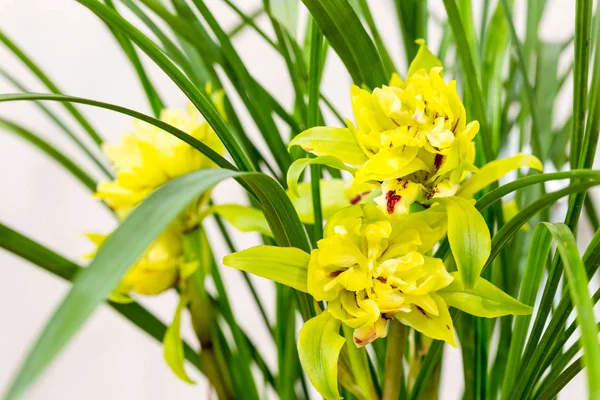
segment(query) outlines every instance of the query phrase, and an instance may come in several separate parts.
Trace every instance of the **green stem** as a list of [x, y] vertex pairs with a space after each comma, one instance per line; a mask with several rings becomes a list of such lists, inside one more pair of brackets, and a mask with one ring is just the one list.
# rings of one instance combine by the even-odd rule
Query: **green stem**
[[[319, 91], [322, 62], [321, 63], [323, 44], [323, 35], [316, 21], [312, 19], [310, 64], [309, 71], [308, 94], [307, 127], [312, 127], [318, 124], [319, 110]], [[320, 184], [321, 178], [321, 169], [319, 165], [312, 165], [310, 168], [312, 195], [314, 219], [313, 234], [313, 240], [314, 246], [323, 236], [323, 220], [321, 202]]]
[[576, 168], [580, 166], [579, 161], [581, 154], [582, 142], [585, 124], [586, 107], [588, 90], [588, 74], [590, 50], [592, 15], [592, 0], [576, 0], [575, 54], [573, 96], [573, 123], [571, 135], [571, 143], [570, 162], [571, 168]]
[[403, 365], [404, 353], [406, 342], [406, 326], [393, 318], [390, 323], [387, 340], [387, 346], [385, 360], [385, 367], [384, 372], [385, 374], [383, 388], [382, 400], [398, 400], [401, 390], [403, 375]]
[[[264, 323], [267, 328], [273, 337], [273, 329], [270, 323], [265, 309], [254, 285], [252, 282], [248, 273], [244, 271], [241, 271], [244, 279], [258, 308]], [[214, 215], [214, 217], [221, 235], [225, 241], [227, 246], [230, 253], [234, 253], [237, 251], [225, 226], [222, 219], [219, 215]]]
[[221, 308], [221, 312], [230, 329], [237, 348], [236, 359], [237, 357], [236, 368], [237, 373], [232, 377], [235, 385], [236, 392], [239, 398], [242, 392], [244, 398], [255, 400], [259, 399], [257, 388], [252, 374], [250, 361], [251, 359], [250, 351], [245, 337], [233, 313], [225, 287], [217, 265], [214, 259], [206, 234], [202, 230], [201, 235], [201, 249], [203, 254], [206, 254], [209, 259], [211, 269], [211, 273], [218, 295], [218, 300]]
[[229, 371], [219, 367], [215, 353], [211, 326], [216, 324], [214, 312], [209, 296], [205, 288], [205, 280], [208, 260], [201, 250], [200, 228], [196, 228], [183, 236], [184, 256], [187, 262], [195, 262], [199, 264], [195, 272], [187, 280], [187, 288], [190, 298], [190, 311], [193, 327], [201, 346], [199, 355], [205, 367], [205, 373], [210, 383], [215, 389], [220, 399], [233, 399], [233, 393], [230, 379], [226, 381]]

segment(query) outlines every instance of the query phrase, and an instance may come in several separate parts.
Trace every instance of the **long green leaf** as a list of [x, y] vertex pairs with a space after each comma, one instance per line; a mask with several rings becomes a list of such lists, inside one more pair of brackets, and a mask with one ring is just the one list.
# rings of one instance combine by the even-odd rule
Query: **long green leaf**
[[[260, 201], [266, 216], [270, 224], [277, 220], [281, 222], [270, 226], [279, 245], [297, 247], [305, 251], [311, 251], [307, 236], [290, 200], [277, 182], [268, 176], [260, 174], [253, 174], [251, 180], [242, 182]], [[162, 121], [132, 110], [111, 104], [80, 98], [50, 94], [9, 94], [0, 96], [0, 101], [41, 100], [67, 101], [91, 105], [111, 110], [135, 117], [167, 131], [200, 151], [219, 166], [228, 169], [236, 170], [234, 166], [209, 147], [191, 136]], [[288, 220], [284, 221], [280, 218]]]
[[12, 121], [0, 117], [0, 128], [3, 128], [30, 143], [55, 161], [69, 172], [92, 192], [95, 192], [97, 183], [91, 176], [58, 149], [47, 142], [31, 131]]
[[552, 234], [562, 259], [570, 293], [577, 312], [577, 320], [581, 330], [581, 339], [584, 351], [583, 359], [587, 369], [588, 381], [588, 394], [590, 399], [600, 399], [600, 365], [600, 349], [598, 345], [598, 335], [593, 308], [588, 289], [588, 279], [585, 267], [578, 252], [574, 235], [566, 224], [559, 224], [543, 223]]
[[567, 195], [583, 191], [593, 186], [598, 184], [598, 182], [582, 182], [584, 183], [573, 184], [561, 190], [547, 194], [538, 200], [530, 204], [522, 210], [499, 230], [493, 238], [490, 256], [483, 268], [482, 272], [485, 272], [492, 264], [496, 257], [502, 249], [519, 229], [531, 218], [539, 212], [553, 204], [559, 199]]
[[[79, 266], [30, 239], [0, 223], [0, 247], [65, 280], [72, 281], [84, 269]], [[115, 303], [107, 301], [108, 305], [138, 327], [160, 343], [163, 338], [167, 328], [165, 324], [144, 308], [135, 302], [124, 304]], [[185, 358], [201, 371], [203, 371], [203, 365], [197, 353], [191, 346], [184, 342]]]
[[[38, 65], [9, 38], [0, 30], [0, 41], [4, 43], [7, 48], [15, 54], [52, 93], [61, 95], [63, 93], [57, 86], [41, 69]], [[66, 103], [63, 105], [67, 110], [77, 121], [83, 128], [97, 145], [101, 145], [103, 141], [96, 131], [88, 121], [73, 105]]]
[[133, 117], [146, 122], [166, 131], [182, 140], [200, 151], [216, 164], [220, 167], [235, 170], [237, 168], [230, 163], [220, 155], [203, 143], [186, 133], [162, 121], [139, 112], [116, 105], [83, 98], [62, 95], [50, 94], [26, 93], [19, 93], [17, 94], [0, 94], [0, 102], [11, 101], [30, 101], [47, 100], [51, 101], [79, 103], [114, 111]]
[[123, 222], [104, 242], [91, 264], [77, 276], [71, 289], [45, 327], [10, 387], [6, 400], [15, 399], [23, 395], [28, 387], [48, 366], [52, 360], [86, 321], [98, 305], [106, 299], [128, 269], [142, 253], [191, 201], [222, 180], [241, 175], [237, 171], [208, 169], [190, 173], [167, 183], [154, 192], [127, 217]]
[[512, 41], [515, 47], [517, 55], [517, 63], [522, 75], [524, 83], [526, 98], [528, 103], [528, 107], [532, 120], [532, 143], [534, 154], [538, 155], [541, 159], [545, 157], [541, 152], [542, 150], [540, 141], [541, 137], [540, 126], [540, 121], [538, 115], [538, 107], [534, 89], [530, 83], [529, 78], [529, 70], [525, 58], [524, 52], [513, 22], [511, 9], [507, 0], [501, 0], [504, 11], [510, 30], [512, 38]]
[[571, 168], [578, 168], [582, 147], [588, 89], [588, 77], [591, 35], [592, 7], [592, 0], [576, 0], [575, 44], [574, 80], [573, 91], [573, 123], [571, 135], [570, 156]]
[[[538, 225], [535, 230], [533, 237], [529, 255], [527, 261], [519, 298], [524, 304], [533, 305], [540, 285], [546, 263], [551, 247], [551, 233], [542, 225]], [[525, 342], [528, 329], [531, 319], [531, 315], [524, 315], [516, 317], [515, 326], [512, 335], [504, 379], [502, 386], [502, 400], [507, 399], [511, 385], [517, 380], [518, 364], [520, 360]]]
[[490, 131], [488, 130], [487, 117], [485, 109], [485, 103], [474, 62], [474, 58], [469, 45], [462, 19], [455, 0], [443, 0], [448, 16], [448, 22], [452, 29], [453, 34], [456, 39], [457, 52], [462, 64], [467, 87], [473, 106], [473, 115], [479, 122], [481, 126], [483, 146], [485, 157], [489, 162], [495, 158], [492, 152]]
[[[112, 178], [112, 174], [103, 163], [73, 131], [53, 112], [43, 104], [39, 102], [35, 102], [36, 106], [56, 124], [58, 128], [62, 131], [73, 141], [75, 145], [85, 153], [92, 161], [108, 178]], [[14, 86], [22, 92], [31, 92], [15, 76], [0, 67], [0, 74]]]
[[237, 322], [230, 304], [228, 295], [218, 267], [216, 263], [209, 243], [205, 233], [201, 234], [200, 253], [205, 255], [209, 260], [211, 274], [218, 294], [220, 310], [231, 330], [234, 341], [237, 348], [237, 352], [233, 354], [233, 368], [232, 375], [234, 383], [234, 388], [237, 392], [239, 398], [246, 398], [250, 400], [259, 400], [257, 389], [250, 367], [250, 345], [242, 330]]
[[[164, 105], [159, 95], [152, 84], [136, 51], [131, 42], [119, 32], [114, 30], [109, 25], [109, 28], [131, 63], [139, 79], [155, 117], [159, 117]], [[105, 3], [111, 8], [116, 11], [112, 0], [105, 0]]]
[[[380, 55], [386, 71], [390, 75], [397, 70], [390, 55], [380, 34], [369, 7], [367, 0], [358, 0], [358, 1], [362, 15], [366, 22], [372, 35], [378, 51]], [[421, 36], [417, 38], [421, 38], [426, 40], [426, 37]], [[426, 4], [426, 0], [422, 2]], [[425, 18], [425, 25], [427, 22]]]
[[[319, 96], [322, 72], [323, 72], [324, 60], [327, 53], [323, 51], [323, 45], [324, 41], [322, 32], [317, 23], [313, 18], [311, 22], [310, 49], [309, 82], [308, 83], [307, 127], [312, 127], [317, 125], [319, 121]], [[311, 180], [311, 194], [313, 206], [313, 243], [316, 243], [323, 238], [323, 217], [321, 189], [321, 166], [316, 164], [311, 166], [310, 170]], [[298, 179], [295, 179], [295, 185]], [[293, 193], [294, 191], [290, 188]]]
[[428, 0], [395, 0], [394, 2], [398, 21], [401, 29], [404, 50], [406, 58], [407, 67], [417, 54], [419, 47], [416, 43], [417, 38], [427, 40], [428, 26], [427, 27], [428, 17]]
[[194, 4], [208, 24], [220, 43], [224, 58], [233, 70], [244, 87], [249, 100], [245, 103], [248, 109], [253, 111], [255, 119], [261, 128], [261, 133], [263, 134], [276, 159], [281, 170], [285, 171], [291, 162], [290, 156], [274, 122], [272, 117], [263, 106], [263, 102], [264, 98], [258, 84], [251, 76], [227, 35], [213, 15], [203, 2], [199, 0], [193, 0]]
[[188, 78], [174, 65], [162, 51], [142, 33], [119, 15], [109, 8], [95, 0], [77, 0], [83, 5], [88, 8], [108, 24], [121, 32], [137, 45], [165, 72], [182, 91], [202, 114], [215, 131], [241, 170], [254, 170], [253, 165], [246, 151], [215, 109], [210, 100], [204, 93], [192, 84]]
[[387, 84], [390, 78], [384, 67], [376, 47], [366, 31], [351, 5], [345, 0], [302, 0], [333, 48], [343, 61], [355, 84], [360, 86], [364, 84], [372, 88]]

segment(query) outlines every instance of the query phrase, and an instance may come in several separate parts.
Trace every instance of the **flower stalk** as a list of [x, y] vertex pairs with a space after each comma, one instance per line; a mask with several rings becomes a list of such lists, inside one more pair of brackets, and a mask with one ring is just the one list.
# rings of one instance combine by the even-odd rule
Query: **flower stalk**
[[399, 399], [403, 382], [404, 370], [403, 366], [404, 362], [404, 355], [406, 344], [406, 326], [396, 320], [392, 320], [389, 327], [385, 361], [383, 393], [382, 394], [382, 400], [395, 400]]
[[207, 266], [211, 263], [201, 251], [201, 228], [197, 227], [184, 235], [184, 256], [187, 262], [198, 264], [196, 270], [186, 281], [186, 286], [190, 300], [189, 309], [193, 328], [200, 343], [199, 355], [205, 367], [205, 374], [210, 383], [214, 387], [219, 399], [234, 399], [231, 380], [228, 369], [219, 364], [214, 350], [213, 333], [211, 327], [216, 325], [215, 312], [205, 286]]

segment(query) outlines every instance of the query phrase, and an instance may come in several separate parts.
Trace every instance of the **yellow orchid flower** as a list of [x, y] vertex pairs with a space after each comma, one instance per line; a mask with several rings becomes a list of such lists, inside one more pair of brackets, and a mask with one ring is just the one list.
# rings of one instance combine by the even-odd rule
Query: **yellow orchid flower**
[[[225, 265], [269, 279], [310, 294], [317, 300], [326, 302], [327, 307], [321, 314], [305, 323], [299, 334], [299, 354], [303, 367], [314, 386], [327, 400], [340, 398], [337, 388], [337, 367], [338, 357], [345, 340], [339, 333], [341, 323], [354, 330], [353, 337], [354, 345], [360, 347], [386, 335], [387, 320], [393, 318], [431, 338], [442, 340], [456, 347], [453, 324], [448, 308], [450, 306], [480, 317], [494, 317], [510, 314], [529, 314], [532, 310], [478, 275], [490, 252], [489, 246], [482, 248], [471, 257], [467, 251], [454, 254], [460, 268], [470, 268], [471, 273], [466, 275], [474, 283], [467, 285], [462, 273], [448, 273], [441, 259], [430, 256], [430, 251], [446, 233], [449, 223], [458, 213], [448, 209], [464, 207], [469, 201], [464, 199], [451, 200], [446, 203], [397, 219], [392, 219], [375, 204], [354, 205], [340, 210], [328, 220], [324, 230], [324, 237], [310, 255], [298, 249], [269, 246], [258, 246], [226, 256], [222, 261]], [[447, 231], [451, 242], [457, 237], [459, 225], [453, 222], [453, 231]]]
[[[352, 85], [351, 96], [355, 124], [347, 119], [347, 128], [314, 127], [296, 136], [290, 143], [290, 147], [297, 145], [318, 156], [310, 161], [349, 171], [354, 177], [352, 186], [347, 192], [351, 203], [374, 201], [389, 215], [399, 217], [408, 214], [412, 203], [427, 203], [433, 199], [452, 196], [460, 192], [463, 184], [469, 187], [459, 195], [468, 197], [496, 180], [509, 171], [525, 166], [541, 170], [542, 166], [537, 158], [522, 154], [506, 160], [495, 161], [496, 167], [479, 170], [474, 166], [475, 156], [475, 146], [473, 140], [479, 129], [479, 124], [476, 120], [468, 123], [465, 108], [456, 90], [456, 81], [447, 82], [443, 79], [441, 62], [430, 52], [423, 40], [418, 40], [420, 48], [409, 69], [407, 79], [403, 81], [394, 73], [388, 86], [379, 87], [369, 91]], [[293, 164], [288, 173], [288, 183], [291, 187], [307, 164], [306, 159], [300, 159]], [[465, 182], [466, 177], [473, 172], [473, 176]]]
[[[454, 332], [446, 327], [453, 325], [445, 305], [435, 292], [449, 285], [453, 279], [445, 269], [442, 260], [425, 255], [445, 234], [445, 215], [437, 212], [426, 212], [398, 221], [391, 220], [374, 205], [351, 207], [341, 211], [328, 222], [324, 239], [318, 242], [318, 249], [313, 250], [308, 268], [308, 292], [317, 300], [328, 301], [327, 310], [344, 324], [354, 329], [354, 342], [361, 347], [386, 334], [386, 320], [394, 317], [433, 338], [445, 340], [451, 344], [455, 345]], [[424, 315], [432, 321], [427, 327], [417, 318], [413, 317], [415, 313]]]
[[[129, 294], [133, 292], [144, 295], [157, 295], [174, 286], [183, 270], [189, 269], [189, 265], [183, 262], [182, 234], [176, 229], [169, 226], [129, 269], [111, 296], [111, 300], [118, 302], [127, 302]], [[97, 250], [109, 235], [88, 233], [86, 235], [91, 242], [96, 245], [96, 249], [85, 257], [93, 258]]]
[[[134, 132], [124, 134], [119, 145], [104, 145], [104, 151], [116, 169], [117, 175], [114, 181], [103, 182], [99, 184], [95, 197], [103, 199], [114, 209], [118, 212], [127, 211], [141, 202], [155, 189], [171, 179], [199, 169], [214, 167], [214, 163], [191, 146], [165, 131], [142, 121], [134, 120]], [[204, 120], [199, 112], [190, 104], [186, 111], [175, 109], [165, 109], [161, 114], [160, 119], [191, 135], [222, 155], [225, 148], [211, 127]]]
[[[105, 145], [103, 149], [117, 172], [115, 180], [100, 183], [94, 196], [105, 200], [110, 207], [114, 209], [120, 219], [124, 218], [154, 190], [169, 180], [196, 170], [214, 167], [214, 163], [196, 149], [171, 134], [143, 121], [134, 120], [134, 130], [123, 135], [119, 145]], [[130, 269], [112, 295], [114, 301], [128, 301], [128, 294], [132, 292], [147, 295], [155, 295], [175, 286], [180, 276], [189, 273], [190, 266], [182, 262], [183, 246], [183, 232], [198, 224], [198, 204], [208, 200], [206, 196], [195, 203], [165, 230]], [[214, 131], [194, 106], [189, 104], [186, 110], [167, 108], [161, 112], [160, 119], [201, 141], [222, 155], [226, 149]], [[219, 110], [223, 112], [223, 91], [213, 91], [208, 84], [206, 90]], [[87, 235], [98, 247], [107, 235], [91, 234]]]

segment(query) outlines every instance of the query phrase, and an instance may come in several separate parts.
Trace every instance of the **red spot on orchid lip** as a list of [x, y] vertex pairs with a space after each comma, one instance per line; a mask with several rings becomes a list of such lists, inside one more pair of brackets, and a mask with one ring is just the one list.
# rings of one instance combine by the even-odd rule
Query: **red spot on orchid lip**
[[368, 193], [372, 193], [369, 191], [365, 191], [367, 192], [363, 192], [354, 196], [350, 201], [351, 204], [354, 205], [360, 202], [364, 196], [370, 194]]
[[343, 271], [335, 271], [331, 272], [328, 276], [330, 278], [334, 278], [340, 275]]
[[364, 339], [360, 339], [356, 337], [353, 337], [353, 339], [356, 345], [361, 346], [363, 346], [372, 342], [376, 337], [376, 332], [374, 329], [373, 331], [368, 337]]
[[434, 162], [435, 169], [438, 170], [440, 167], [443, 160], [443, 155], [438, 153], [435, 157]]
[[396, 204], [400, 201], [402, 197], [392, 190], [391, 190], [386, 193], [387, 210], [388, 214], [392, 214], [394, 211]]
[[360, 194], [355, 196], [350, 200], [351, 205], [352, 204], [353, 205], [357, 204], [361, 199], [362, 197]]

